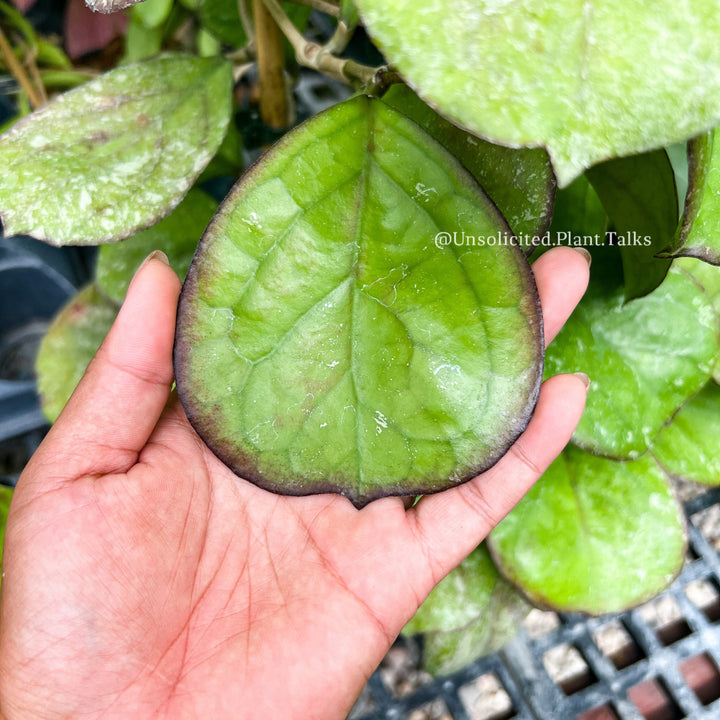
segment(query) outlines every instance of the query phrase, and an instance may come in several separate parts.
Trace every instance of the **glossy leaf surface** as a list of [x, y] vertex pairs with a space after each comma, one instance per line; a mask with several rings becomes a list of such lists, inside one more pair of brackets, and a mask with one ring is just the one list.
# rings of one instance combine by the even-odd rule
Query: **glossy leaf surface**
[[188, 275], [179, 307], [175, 362], [178, 391], [191, 423], [210, 447], [238, 474], [266, 488], [290, 494], [339, 491], [359, 506], [381, 495], [434, 492], [468, 479], [497, 460], [527, 424], [536, 399], [542, 363], [542, 324], [531, 270], [519, 248], [436, 246], [437, 232], [491, 235], [509, 228], [459, 163], [414, 123], [376, 99], [358, 97], [322, 113], [284, 137], [234, 188], [206, 233]]
[[713, 131], [693, 140], [688, 147], [689, 171], [689, 183], [682, 224], [677, 244], [676, 255], [694, 257], [716, 265], [720, 265], [720, 144], [717, 140], [717, 131]]
[[172, 55], [118, 68], [58, 98], [16, 125], [0, 139], [0, 162], [3, 166], [3, 182], [0, 186], [0, 207], [6, 235], [25, 234], [57, 244], [93, 244], [121, 239], [157, 221], [175, 207], [216, 152], [226, 131], [231, 111], [231, 65], [222, 59]]
[[663, 469], [674, 477], [709, 485], [720, 485], [720, 386], [711, 382], [702, 391], [683, 406], [669, 425], [662, 429], [651, 447], [651, 452]]
[[[513, 231], [522, 242], [521, 234], [530, 236], [543, 234], [547, 230], [551, 220], [555, 190], [555, 180], [547, 153], [541, 149], [514, 149], [492, 144], [463, 131], [438, 114], [418, 97], [410, 88], [403, 84], [394, 84], [383, 97], [383, 101], [412, 119], [453, 154], [473, 175], [504, 216]], [[529, 243], [521, 243], [525, 251], [531, 250]]]
[[191, 189], [187, 196], [171, 214], [149, 229], [140, 232], [122, 242], [104, 245], [100, 250], [96, 275], [96, 281], [100, 290], [112, 300], [118, 303], [122, 302], [134, 273], [147, 255], [157, 249], [164, 251], [168, 257], [170, 264], [180, 277], [184, 278], [202, 234], [217, 208], [217, 203], [205, 193], [197, 189]]
[[573, 438], [574, 442], [589, 451], [615, 458], [633, 458], [644, 452], [660, 429], [683, 403], [703, 387], [710, 375], [717, 349], [716, 320], [708, 297], [698, 285], [683, 272], [671, 269], [665, 281], [650, 295], [625, 303], [616, 248], [595, 248], [593, 252], [592, 280], [588, 291], [569, 321], [548, 350], [546, 361], [546, 374], [584, 371], [592, 378], [586, 408]]
[[515, 584], [535, 603], [562, 611], [580, 611], [595, 615], [622, 611], [654, 596], [671, 582], [682, 567], [686, 543], [684, 515], [665, 477], [654, 461], [646, 456], [633, 462], [617, 462], [597, 457], [569, 445], [521, 502], [489, 536], [490, 548], [503, 574]]
[[111, 327], [118, 310], [117, 306], [98, 292], [93, 284], [81, 291], [59, 312], [41, 343], [36, 362], [37, 383], [43, 412], [50, 422], [55, 422]]
[[488, 552], [486, 545], [482, 544], [436, 586], [403, 631], [407, 635], [423, 633], [423, 668], [434, 675], [453, 673], [473, 661], [500, 648], [516, 634], [522, 620], [530, 609], [523, 597], [501, 576]]
[[368, 30], [391, 64], [397, 67], [419, 94], [451, 119], [472, 131], [493, 141], [514, 146], [547, 146], [562, 187], [568, 184], [586, 168], [602, 160], [664, 146], [692, 136], [713, 126], [720, 118], [720, 3], [716, 0], [660, 0], [651, 4], [611, 0], [584, 2], [565, 0], [542, 4], [532, 0], [456, 0], [451, 3], [440, 0], [359, 0], [358, 6]]
[[627, 299], [641, 297], [653, 291], [664, 280], [672, 260], [654, 257], [660, 252], [668, 249], [672, 242], [678, 225], [678, 204], [674, 170], [664, 149], [638, 155], [612, 160], [596, 166], [588, 171], [587, 176], [598, 194], [616, 231], [612, 239], [620, 248], [624, 274], [625, 293]]

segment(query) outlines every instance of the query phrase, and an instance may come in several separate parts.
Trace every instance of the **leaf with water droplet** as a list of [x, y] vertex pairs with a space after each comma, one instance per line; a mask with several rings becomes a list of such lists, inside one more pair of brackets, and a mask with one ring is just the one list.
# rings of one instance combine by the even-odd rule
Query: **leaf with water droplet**
[[467, 480], [496, 462], [527, 424], [537, 396], [542, 364], [542, 325], [535, 285], [527, 262], [519, 247], [435, 245], [438, 232], [489, 236], [510, 231], [502, 218], [461, 164], [413, 122], [377, 100], [359, 96], [318, 115], [284, 137], [234, 188], [207, 230], [188, 274], [179, 306], [175, 351], [175, 370], [179, 394], [191, 423], [211, 449], [239, 475], [268, 489], [289, 494], [340, 492], [360, 506], [379, 496], [418, 494], [440, 490]]
[[37, 383], [43, 412], [50, 422], [54, 422], [64, 407], [111, 327], [119, 308], [98, 291], [94, 285], [90, 285], [79, 292], [55, 317], [40, 346], [36, 362]]
[[682, 271], [672, 268], [663, 283], [654, 291], [644, 297], [625, 302], [620, 269], [618, 248], [593, 248], [592, 279], [587, 293], [547, 352], [546, 375], [582, 371], [589, 375], [592, 381], [584, 414], [573, 436], [574, 442], [589, 451], [615, 458], [635, 458], [647, 449], [654, 437], [680, 406], [701, 389], [710, 377], [717, 351], [716, 318], [708, 297], [698, 285]]
[[0, 163], [3, 167], [3, 182], [0, 186], [0, 208], [6, 235], [25, 234], [56, 244], [94, 244], [122, 239], [166, 216], [180, 201], [221, 145], [231, 114], [231, 66], [225, 59], [171, 55], [117, 68], [84, 85], [62, 95], [17, 124], [0, 138]]
[[501, 572], [535, 603], [563, 612], [582, 612], [594, 615], [621, 611], [651, 598], [670, 584], [682, 567], [687, 542], [684, 515], [665, 476], [652, 459], [646, 456], [636, 461], [620, 462], [599, 458], [569, 445], [519, 504], [491, 533], [488, 544]]
[[650, 4], [618, 0], [588, 1], [564, 0], [541, 4], [534, 0], [396, 0], [356, 0], [366, 28], [388, 60], [426, 100], [454, 122], [494, 142], [512, 146], [547, 147], [562, 187], [598, 161], [665, 146], [707, 130], [720, 120], [720, 6], [719, 0], [657, 0]]
[[496, 651], [514, 637], [530, 608], [522, 596], [501, 576], [489, 554], [486, 545], [482, 544], [436, 586], [402, 632], [407, 635], [423, 633], [423, 668], [434, 675], [448, 674], [459, 670], [478, 658]]

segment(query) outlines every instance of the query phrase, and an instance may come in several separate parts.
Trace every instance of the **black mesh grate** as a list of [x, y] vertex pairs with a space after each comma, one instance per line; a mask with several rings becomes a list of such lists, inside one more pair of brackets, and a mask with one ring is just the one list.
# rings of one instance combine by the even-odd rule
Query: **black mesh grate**
[[[572, 614], [559, 616], [559, 625], [538, 637], [530, 637], [524, 628], [504, 650], [475, 662], [450, 677], [433, 679], [403, 697], [394, 696], [377, 670], [350, 716], [354, 720], [531, 720], [660, 720], [720, 718], [720, 557], [710, 540], [703, 513], [716, 511], [720, 505], [720, 487], [689, 501], [685, 506], [689, 530], [688, 559], [680, 576], [658, 601], [671, 609], [671, 621], [660, 624], [648, 614], [648, 606], [617, 615], [592, 618]], [[567, 678], [552, 672], [552, 654], [564, 654], [574, 672]], [[492, 702], [473, 690], [490, 679]], [[399, 639], [398, 646], [416, 654], [416, 640]], [[615, 648], [610, 651], [603, 637], [614, 632]]]

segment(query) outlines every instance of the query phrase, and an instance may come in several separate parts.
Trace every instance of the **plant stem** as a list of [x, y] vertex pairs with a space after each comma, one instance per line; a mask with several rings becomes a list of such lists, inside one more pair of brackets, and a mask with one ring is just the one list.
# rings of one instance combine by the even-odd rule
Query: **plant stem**
[[294, 49], [298, 63], [303, 66], [319, 71], [328, 76], [353, 86], [376, 86], [382, 84], [379, 80], [387, 68], [376, 68], [359, 64], [351, 60], [335, 57], [327, 46], [323, 46], [305, 39], [290, 20], [277, 0], [258, 0], [263, 2]]
[[24, 54], [25, 60], [25, 64], [36, 89], [37, 89], [41, 100], [41, 105], [46, 104], [48, 97], [42, 79], [40, 75], [36, 61], [35, 51], [31, 50], [24, 41], [19, 41]]
[[334, 17], [339, 17], [340, 13], [339, 5], [336, 4], [327, 0], [291, 0], [296, 4], [307, 6]]
[[254, 48], [255, 42], [255, 26], [254, 19], [247, 0], [237, 0], [239, 15], [248, 39], [248, 47]]
[[9, 70], [27, 96], [33, 110], [39, 108], [43, 103], [43, 99], [30, 79], [22, 65], [16, 57], [2, 29], [0, 27], [0, 52]]
[[285, 80], [283, 36], [272, 14], [262, 0], [253, 0], [260, 94], [260, 108], [262, 120], [272, 128], [281, 129], [287, 126], [289, 111]]

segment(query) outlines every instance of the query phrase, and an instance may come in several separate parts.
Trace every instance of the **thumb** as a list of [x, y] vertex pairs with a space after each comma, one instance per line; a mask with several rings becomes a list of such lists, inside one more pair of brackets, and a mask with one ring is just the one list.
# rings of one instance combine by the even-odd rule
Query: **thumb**
[[172, 354], [176, 309], [180, 286], [177, 276], [168, 265], [164, 254], [156, 251], [149, 256], [136, 272], [122, 307], [111, 329], [65, 408], [31, 461], [33, 465], [41, 463], [52, 468], [52, 473], [43, 473], [47, 490], [48, 475], [52, 475], [54, 483], [68, 482], [80, 476], [124, 472], [134, 465], [158, 420], [168, 398], [173, 377]]

